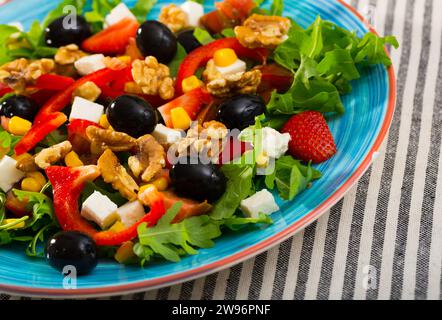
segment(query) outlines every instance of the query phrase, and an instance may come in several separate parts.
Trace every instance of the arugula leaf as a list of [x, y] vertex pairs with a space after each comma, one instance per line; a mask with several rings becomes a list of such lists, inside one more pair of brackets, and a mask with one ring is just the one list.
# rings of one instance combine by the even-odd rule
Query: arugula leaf
[[101, 179], [98, 179], [93, 182], [87, 182], [83, 190], [80, 201], [82, 204], [95, 190], [106, 196], [113, 202], [118, 206], [123, 206], [128, 200], [121, 196], [121, 194], [117, 191], [115, 191], [107, 184]]
[[283, 14], [284, 6], [284, 1], [282, 0], [273, 0], [272, 4], [271, 5], [270, 11], [270, 15], [276, 16], [280, 16]]
[[179, 248], [188, 254], [197, 254], [195, 247], [202, 248], [208, 248], [214, 245], [212, 239], [219, 237], [221, 233], [219, 225], [215, 223], [207, 216], [191, 217], [179, 223], [170, 224], [181, 208], [182, 202], [178, 202], [173, 205], [159, 221], [156, 226], [148, 228], [146, 224], [141, 224], [138, 228], [139, 242], [143, 247], [147, 247], [147, 249], [136, 246], [134, 252], [141, 255], [143, 259], [150, 259], [152, 252], [170, 261], [176, 262], [180, 261]]
[[223, 225], [233, 231], [237, 231], [243, 228], [244, 226], [252, 224], [272, 224], [273, 222], [270, 216], [268, 215], [263, 214], [259, 214], [258, 218], [253, 218], [243, 217], [233, 216], [222, 221]]
[[170, 73], [172, 77], [176, 77], [177, 74], [181, 63], [187, 55], [187, 53], [183, 46], [182, 45], [178, 43], [177, 50], [177, 52], [174, 58], [169, 64], [168, 66], [169, 66]]
[[48, 13], [41, 24], [42, 26], [42, 30], [43, 30], [54, 20], [59, 17], [69, 14], [73, 13], [72, 12], [68, 10], [69, 6], [73, 6], [76, 10], [76, 14], [81, 15], [86, 4], [86, 0], [65, 0], [61, 2], [60, 2], [57, 7]]
[[198, 41], [198, 42], [202, 44], [202, 45], [206, 45], [214, 41], [214, 39], [210, 34], [209, 32], [201, 28], [198, 28], [198, 27], [194, 30], [193, 34], [194, 36]]
[[381, 38], [372, 33], [367, 33], [363, 38], [358, 46], [359, 51], [355, 58], [355, 62], [364, 62], [368, 64], [377, 64], [381, 63], [388, 67], [392, 64], [391, 60], [385, 51], [385, 45], [388, 44], [392, 45], [394, 48], [398, 48], [399, 44], [396, 38], [392, 36], [388, 36]]
[[22, 137], [20, 136], [11, 135], [10, 133], [5, 130], [0, 126], [0, 158], [1, 158], [5, 155], [12, 156], [14, 153], [13, 148], [14, 150], [15, 145], [20, 141]]
[[5, 206], [6, 200], [6, 194], [4, 192], [0, 191], [0, 225], [1, 225], [5, 217], [6, 210]]
[[327, 52], [321, 62], [317, 65], [316, 70], [318, 72], [325, 77], [336, 76], [340, 75], [345, 79], [350, 81], [356, 79], [361, 78], [350, 52], [347, 50], [338, 48], [331, 51]]
[[274, 173], [265, 177], [265, 184], [268, 189], [274, 189], [276, 183], [281, 198], [288, 200], [292, 200], [294, 197], [307, 188], [310, 182], [321, 177], [321, 173], [317, 169], [312, 168], [310, 164], [306, 166], [301, 163], [301, 161], [297, 160], [290, 156], [284, 156], [277, 160], [276, 160]]
[[20, 32], [18, 28], [13, 26], [5, 25], [0, 25], [0, 65], [4, 65], [3, 64], [8, 62], [11, 60], [8, 52], [7, 41], [11, 36]]
[[14, 189], [13, 188], [13, 192], [17, 198], [21, 201], [25, 200], [28, 201], [28, 205], [32, 210], [32, 216], [30, 220], [26, 221], [25, 229], [30, 228], [35, 231], [35, 230], [39, 230], [43, 227], [56, 221], [54, 217], [54, 210], [52, 200], [44, 194], [35, 192], [31, 192]]
[[221, 35], [227, 38], [234, 37], [236, 37], [236, 35], [234, 31], [235, 30], [231, 28], [227, 28], [221, 31]]
[[137, 2], [131, 10], [133, 14], [137, 17], [137, 20], [141, 23], [145, 21], [149, 12], [151, 11], [154, 6], [157, 2], [157, 0], [138, 0]]

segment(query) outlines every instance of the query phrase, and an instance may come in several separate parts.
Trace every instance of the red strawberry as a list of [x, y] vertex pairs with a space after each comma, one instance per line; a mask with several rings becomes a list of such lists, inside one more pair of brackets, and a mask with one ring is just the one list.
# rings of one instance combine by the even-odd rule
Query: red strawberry
[[291, 137], [291, 140], [289, 144], [289, 150], [292, 156], [298, 159], [315, 163], [319, 163], [330, 159], [336, 152], [336, 146], [332, 135], [324, 117], [322, 114], [316, 111], [307, 111], [291, 117], [281, 130], [282, 133], [289, 133]]

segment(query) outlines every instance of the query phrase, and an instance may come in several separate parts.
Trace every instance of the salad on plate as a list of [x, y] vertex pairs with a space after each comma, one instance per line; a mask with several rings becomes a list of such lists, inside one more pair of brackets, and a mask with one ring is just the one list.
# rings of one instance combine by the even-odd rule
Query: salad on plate
[[351, 82], [360, 78], [360, 70], [374, 64], [392, 65], [384, 45], [399, 46], [394, 36], [380, 37], [371, 32], [361, 37], [319, 17], [305, 30], [296, 23], [296, 17], [283, 16], [283, 1], [225, 0], [215, 4], [215, 11], [206, 12], [202, 1], [188, 1], [163, 6], [156, 20], [146, 19], [156, 0], [140, 0], [131, 8], [119, 0], [64, 0], [42, 21], [35, 21], [27, 31], [18, 23], [0, 26], [0, 247], [22, 242], [29, 257], [44, 258], [59, 271], [67, 265], [75, 266], [78, 274], [87, 274], [96, 267], [99, 257], [113, 258], [119, 263], [144, 265], [159, 260], [178, 262], [181, 257], [215, 245], [214, 240], [226, 232], [241, 232], [258, 225], [262, 227], [272, 223], [271, 214], [280, 210], [275, 197], [295, 202], [296, 195], [313, 186], [322, 174], [313, 165], [329, 160], [338, 150], [326, 121], [328, 115], [345, 113], [340, 97], [351, 91]]

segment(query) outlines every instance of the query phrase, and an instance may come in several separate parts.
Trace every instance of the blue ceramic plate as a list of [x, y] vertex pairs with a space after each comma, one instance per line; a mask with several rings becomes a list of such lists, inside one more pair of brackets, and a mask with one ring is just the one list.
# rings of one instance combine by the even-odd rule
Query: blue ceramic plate
[[[341, 198], [344, 194], [361, 176], [370, 164], [388, 130], [394, 109], [395, 97], [395, 83], [393, 69], [387, 71], [382, 65], [363, 71], [362, 78], [354, 83], [352, 93], [342, 98], [347, 112], [342, 116], [328, 119], [330, 127], [338, 147], [338, 154], [329, 161], [319, 166], [324, 176], [310, 188], [291, 202], [278, 201], [282, 211], [273, 214], [274, 224], [261, 229], [251, 229], [245, 232], [228, 234], [216, 241], [216, 246], [211, 249], [200, 250], [198, 255], [185, 257], [180, 263], [157, 263], [143, 268], [123, 266], [110, 261], [102, 261], [91, 275], [78, 278], [76, 290], [63, 290], [63, 276], [56, 272], [43, 260], [26, 258], [22, 247], [2, 247], [0, 253], [0, 290], [17, 294], [47, 296], [94, 296], [125, 293], [161, 287], [188, 280], [215, 272], [240, 262], [270, 248], [291, 236], [316, 219]], [[371, 30], [358, 13], [338, 0], [299, 0], [286, 2], [284, 15], [291, 17], [303, 27], [310, 25], [319, 14], [323, 19], [332, 21], [349, 30], [356, 30], [360, 36]], [[57, 5], [58, 1], [36, 0], [13, 0], [0, 7], [0, 23], [8, 23], [18, 21], [28, 28], [34, 19], [43, 19], [47, 12]], [[151, 19], [158, 17], [161, 6], [169, 2], [160, 0], [150, 15]], [[133, 6], [134, 0], [124, 1]]]

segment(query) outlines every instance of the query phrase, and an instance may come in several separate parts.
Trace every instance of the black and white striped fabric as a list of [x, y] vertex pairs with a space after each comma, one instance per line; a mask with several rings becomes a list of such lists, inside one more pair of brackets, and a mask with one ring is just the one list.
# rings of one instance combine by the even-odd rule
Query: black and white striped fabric
[[[379, 156], [371, 168], [346, 196], [325, 215], [306, 229], [273, 249], [232, 268], [210, 276], [171, 287], [132, 295], [115, 297], [111, 299], [440, 299], [442, 294], [442, 173], [441, 141], [442, 127], [442, 56], [441, 48], [442, 25], [442, 0], [346, 0], [371, 20], [380, 34], [395, 34], [401, 43], [401, 49], [391, 52], [398, 78], [397, 107], [391, 130]], [[6, 299], [24, 299], [2, 295]]]

